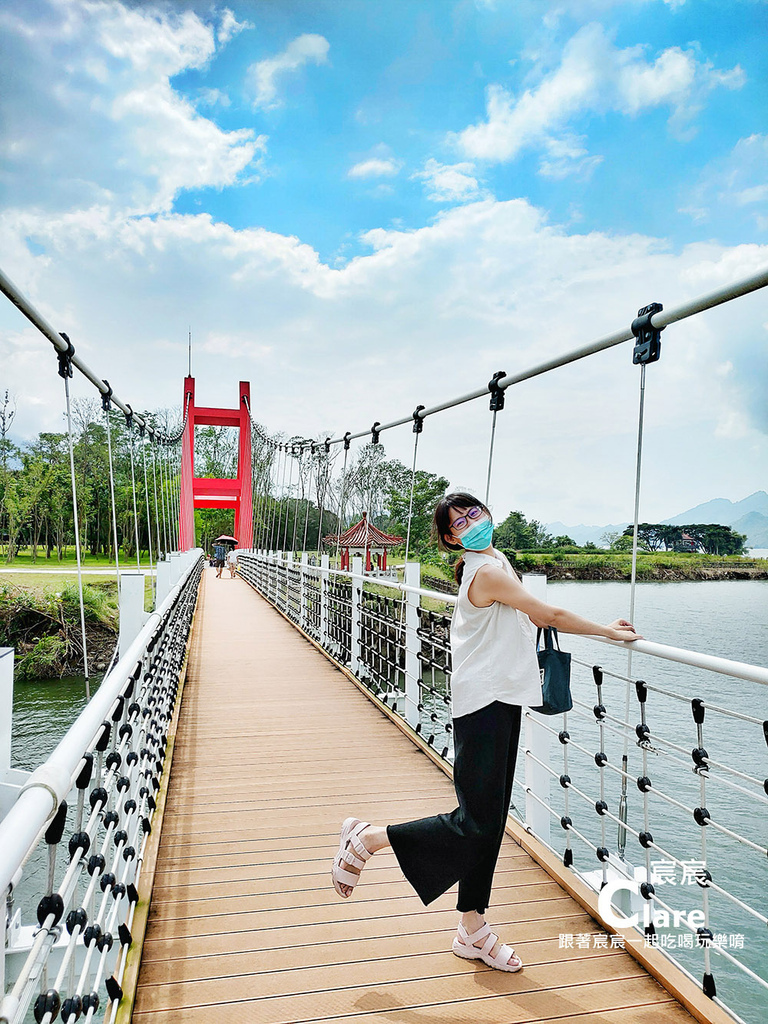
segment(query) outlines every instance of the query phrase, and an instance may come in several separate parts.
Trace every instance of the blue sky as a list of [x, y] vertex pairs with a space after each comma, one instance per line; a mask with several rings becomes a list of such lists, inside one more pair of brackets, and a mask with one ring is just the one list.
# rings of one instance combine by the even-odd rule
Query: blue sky
[[[579, 0], [557, 3], [493, 0], [313, 0], [153, 4], [95, 0], [0, 0], [3, 53], [0, 216], [3, 269], [136, 409], [178, 403], [191, 325], [198, 390], [207, 404], [230, 404], [240, 378], [253, 382], [257, 412], [269, 430], [312, 435], [358, 430], [482, 385], [498, 369], [514, 372], [627, 325], [639, 306], [656, 299], [671, 307], [768, 265], [768, 102], [765, 67], [767, 3], [681, 0]], [[665, 518], [714, 496], [741, 499], [768, 480], [768, 308], [762, 293], [665, 331], [662, 361], [650, 370], [643, 517]], [[630, 518], [638, 378], [627, 347], [514, 389], [500, 424], [493, 498], [498, 516], [516, 507], [543, 520], [614, 522]], [[0, 384], [17, 396], [19, 437], [60, 426], [62, 396], [46, 346], [8, 304], [0, 309]], [[490, 426], [484, 402], [431, 420], [422, 440], [422, 465], [465, 487], [481, 488]], [[390, 453], [410, 462], [411, 436], [404, 430], [383, 438]]]
[[[236, 16], [249, 23], [207, 66], [177, 75], [173, 85], [197, 103], [206, 90], [218, 91], [209, 113], [223, 129], [249, 128], [268, 137], [260, 188], [188, 191], [177, 197], [173, 209], [190, 214], [205, 209], [236, 227], [259, 225], [302, 238], [329, 262], [360, 253], [360, 233], [387, 223], [413, 230], [456, 201], [491, 194], [500, 200], [524, 196], [559, 222], [577, 224], [581, 230], [642, 231], [680, 242], [712, 238], [736, 244], [755, 231], [754, 203], [714, 203], [719, 178], [742, 176], [740, 192], [759, 185], [765, 150], [748, 167], [734, 162], [733, 148], [761, 125], [768, 102], [765, 72], [766, 6], [758, 3], [571, 3], [398, 2], [302, 3], [233, 6]], [[506, 154], [502, 142], [484, 153], [461, 135], [470, 126], [487, 124], [488, 90], [503, 90], [514, 107], [525, 93], [540, 103], [515, 155]], [[606, 95], [616, 85], [616, 74], [607, 74], [564, 114], [551, 110], [543, 93], [559, 79], [566, 92], [577, 74], [593, 74], [601, 56], [637, 79], [621, 97]], [[274, 94], [260, 98], [253, 69], [283, 55], [302, 37], [305, 49], [273, 74]], [[429, 163], [455, 169], [457, 189], [435, 189]]]

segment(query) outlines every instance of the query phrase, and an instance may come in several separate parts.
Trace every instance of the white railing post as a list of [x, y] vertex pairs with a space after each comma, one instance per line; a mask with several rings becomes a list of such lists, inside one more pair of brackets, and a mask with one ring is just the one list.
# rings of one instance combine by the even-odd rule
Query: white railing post
[[[419, 623], [418, 611], [420, 604], [419, 594], [408, 591], [404, 593], [405, 613], [404, 622], [405, 634], [404, 638], [405, 652], [405, 718], [408, 724], [415, 729], [419, 722], [420, 690], [419, 686], [420, 668], [419, 655], [420, 641], [417, 634]], [[420, 575], [420, 564], [416, 562], [407, 562], [404, 567], [404, 584], [410, 587], [419, 588], [421, 584]]]
[[[351, 641], [350, 650], [351, 670], [355, 677], [359, 675], [361, 667], [361, 609], [363, 580], [352, 578], [351, 583]], [[352, 570], [353, 576], [362, 576], [363, 570], [363, 562], [361, 556], [354, 556], [352, 560]]]
[[[13, 688], [14, 648], [0, 648], [0, 821], [11, 807], [30, 773], [24, 771], [11, 769], [11, 752]], [[8, 894], [13, 890], [9, 888], [0, 892], [0, 1002], [5, 992], [7, 931], [6, 913]]]
[[[524, 715], [524, 734], [526, 805], [525, 815], [527, 824], [536, 836], [548, 843], [550, 839], [550, 815], [547, 809], [550, 801], [550, 774], [532, 758], [535, 757], [544, 764], [549, 764], [550, 735], [542, 725], [535, 713], [526, 711]], [[546, 576], [542, 574], [523, 574], [522, 582], [526, 589], [540, 600], [546, 601]]]
[[290, 574], [294, 563], [294, 556], [292, 551], [285, 552], [285, 572], [284, 579], [285, 583], [283, 601], [283, 611], [288, 613], [291, 588]]
[[[13, 697], [13, 684], [14, 652], [13, 648], [0, 647], [0, 775], [10, 768]], [[0, 907], [0, 917], [2, 912]]]
[[[29, 771], [11, 768], [11, 752], [13, 709], [14, 648], [0, 648], [0, 822], [14, 804], [19, 793], [29, 777]], [[5, 919], [5, 910], [4, 906], [5, 894], [0, 893], [0, 918]], [[2, 945], [0, 945], [0, 974], [2, 974]], [[0, 984], [0, 998], [4, 989]]]
[[171, 579], [171, 564], [169, 559], [166, 557], [156, 563], [156, 587], [155, 606], [159, 607], [163, 602], [172, 588]]
[[148, 617], [144, 610], [145, 576], [144, 572], [122, 572], [120, 578], [119, 613], [119, 635], [118, 646], [119, 656], [122, 657], [141, 631]]
[[328, 553], [321, 555], [320, 580], [320, 624], [319, 637], [321, 646], [326, 650], [328, 647], [328, 592], [330, 580], [330, 574], [329, 567], [330, 561]]
[[308, 554], [305, 550], [301, 555], [300, 566], [300, 608], [299, 623], [302, 629], [306, 629], [308, 615], [307, 614], [307, 576]]
[[182, 555], [178, 552], [172, 552], [170, 555], [170, 585], [172, 589], [178, 582], [182, 575]]

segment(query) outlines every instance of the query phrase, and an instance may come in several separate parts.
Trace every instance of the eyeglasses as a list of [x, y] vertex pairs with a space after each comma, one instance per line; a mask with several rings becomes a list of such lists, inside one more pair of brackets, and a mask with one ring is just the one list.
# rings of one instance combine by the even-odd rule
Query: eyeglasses
[[483, 514], [483, 510], [478, 507], [473, 507], [468, 510], [465, 516], [458, 517], [451, 523], [451, 530], [455, 533], [462, 531], [468, 526], [471, 521], [475, 521]]

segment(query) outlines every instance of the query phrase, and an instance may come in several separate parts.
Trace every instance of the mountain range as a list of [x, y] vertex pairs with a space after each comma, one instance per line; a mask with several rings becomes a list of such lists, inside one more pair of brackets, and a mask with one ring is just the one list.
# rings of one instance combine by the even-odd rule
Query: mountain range
[[[669, 525], [703, 524], [716, 523], [730, 527], [736, 532], [746, 535], [748, 548], [768, 548], [768, 492], [760, 490], [735, 503], [725, 498], [713, 499], [662, 521]], [[546, 531], [554, 536], [568, 535], [579, 545], [591, 542], [599, 546], [603, 544], [602, 538], [605, 533], [622, 532], [628, 526], [628, 522], [598, 526], [583, 525], [569, 526], [559, 521], [545, 524]]]

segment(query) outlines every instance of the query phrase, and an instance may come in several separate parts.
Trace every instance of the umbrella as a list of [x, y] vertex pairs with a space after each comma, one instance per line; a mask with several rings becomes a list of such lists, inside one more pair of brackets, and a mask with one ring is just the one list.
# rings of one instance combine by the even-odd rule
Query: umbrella
[[221, 535], [215, 539], [214, 543], [223, 542], [221, 541], [234, 543], [235, 545], [238, 543], [237, 539], [231, 536], [225, 535]]

